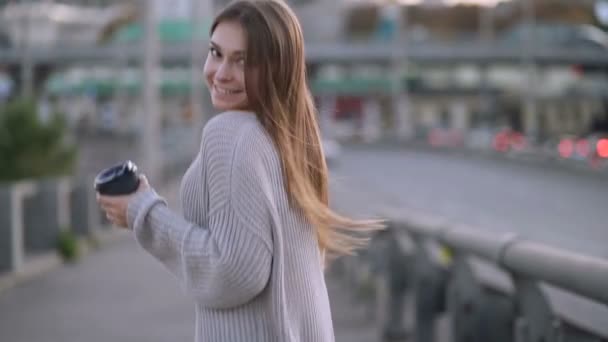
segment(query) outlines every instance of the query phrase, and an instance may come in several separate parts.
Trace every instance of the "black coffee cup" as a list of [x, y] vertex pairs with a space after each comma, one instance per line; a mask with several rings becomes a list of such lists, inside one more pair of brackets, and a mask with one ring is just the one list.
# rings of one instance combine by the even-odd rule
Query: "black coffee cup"
[[97, 192], [98, 192], [102, 195], [109, 195], [113, 196], [130, 194], [134, 192], [138, 189], [140, 180], [137, 170], [137, 166], [129, 160], [117, 165], [108, 168], [102, 171], [96, 176], [94, 185]]

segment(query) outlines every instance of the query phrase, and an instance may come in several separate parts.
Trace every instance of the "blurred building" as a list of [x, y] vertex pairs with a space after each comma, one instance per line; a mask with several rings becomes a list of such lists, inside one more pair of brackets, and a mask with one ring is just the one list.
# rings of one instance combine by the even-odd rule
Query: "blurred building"
[[95, 44], [107, 29], [116, 23], [126, 20], [134, 15], [132, 1], [94, 1], [98, 6], [82, 5], [83, 1], [60, 2], [50, 1], [27, 2], [9, 3], [0, 9], [0, 25], [7, 36], [7, 45], [16, 46], [33, 46], [40, 47], [61, 45]]

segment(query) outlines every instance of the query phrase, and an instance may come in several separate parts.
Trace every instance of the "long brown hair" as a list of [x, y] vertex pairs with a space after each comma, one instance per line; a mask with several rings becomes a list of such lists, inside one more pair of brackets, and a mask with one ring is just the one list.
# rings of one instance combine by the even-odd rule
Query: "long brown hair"
[[366, 236], [357, 232], [368, 232], [382, 227], [381, 221], [372, 220], [358, 221], [340, 215], [329, 209], [328, 182], [328, 171], [321, 144], [320, 134], [317, 122], [317, 112], [307, 84], [304, 46], [302, 30], [294, 12], [281, 0], [241, 0], [232, 2], [217, 15], [211, 27], [211, 34], [220, 22], [235, 21], [241, 24], [247, 35], [245, 82], [251, 108], [276, 145], [281, 161], [285, 178], [285, 185], [291, 205], [301, 209], [306, 218], [314, 225], [321, 250], [332, 255], [349, 254], [355, 249], [364, 245], [366, 241]]

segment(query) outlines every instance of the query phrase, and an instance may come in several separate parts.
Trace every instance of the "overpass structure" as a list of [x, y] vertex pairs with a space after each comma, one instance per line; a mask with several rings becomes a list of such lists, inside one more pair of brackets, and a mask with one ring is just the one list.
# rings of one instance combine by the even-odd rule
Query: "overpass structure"
[[[518, 63], [524, 58], [533, 59], [537, 64], [550, 65], [577, 64], [608, 68], [608, 52], [597, 49], [573, 49], [554, 47], [538, 47], [524, 54], [519, 46], [500, 44], [467, 43], [459, 44], [425, 43], [406, 46], [376, 42], [356, 43], [339, 42], [322, 44], [308, 43], [305, 54], [310, 63], [336, 62], [346, 63], [365, 62], [385, 62], [402, 59], [406, 59], [418, 63], [435, 63], [439, 64], [468, 63], [490, 64], [495, 63]], [[80, 63], [101, 63], [119, 59], [135, 63], [142, 59], [142, 49], [137, 45], [116, 45], [102, 46], [31, 48], [29, 53], [34, 64], [57, 65]], [[162, 45], [161, 60], [166, 63], [185, 63], [191, 60], [191, 43], [175, 43]], [[0, 64], [9, 65], [19, 65], [22, 58], [22, 49], [0, 49]]]

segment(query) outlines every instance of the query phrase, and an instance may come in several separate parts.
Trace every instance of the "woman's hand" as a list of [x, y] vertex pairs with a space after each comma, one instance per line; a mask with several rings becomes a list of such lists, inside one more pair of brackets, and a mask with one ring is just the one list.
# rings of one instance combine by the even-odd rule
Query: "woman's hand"
[[129, 202], [133, 196], [138, 193], [146, 190], [150, 188], [147, 178], [143, 175], [139, 175], [140, 183], [138, 188], [135, 193], [127, 195], [117, 196], [104, 196], [97, 193], [97, 201], [106, 214], [107, 219], [115, 226], [124, 228], [128, 228], [127, 215], [127, 209]]

